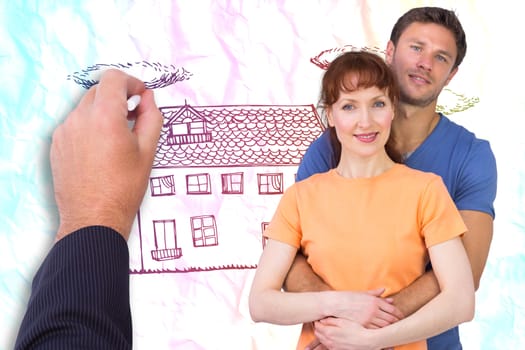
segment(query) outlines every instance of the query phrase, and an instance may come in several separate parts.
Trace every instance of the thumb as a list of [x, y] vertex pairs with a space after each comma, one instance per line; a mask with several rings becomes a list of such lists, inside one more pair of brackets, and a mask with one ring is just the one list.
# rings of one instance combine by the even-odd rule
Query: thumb
[[339, 319], [335, 317], [328, 317], [315, 321], [315, 327], [324, 325], [327, 326], [336, 326]]
[[384, 293], [385, 289], [386, 288], [377, 288], [379, 289], [370, 290], [365, 293], [374, 296], [379, 297]]
[[155, 102], [153, 92], [152, 90], [145, 90], [141, 96], [141, 101], [138, 107], [136, 120], [133, 128], [133, 132], [137, 138], [141, 152], [149, 157], [153, 161], [163, 122], [163, 117]]

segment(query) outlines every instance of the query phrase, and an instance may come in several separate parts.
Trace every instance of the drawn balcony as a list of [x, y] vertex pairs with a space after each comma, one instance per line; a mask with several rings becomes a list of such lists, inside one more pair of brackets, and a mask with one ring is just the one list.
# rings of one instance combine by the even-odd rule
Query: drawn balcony
[[169, 135], [167, 138], [167, 145], [178, 145], [198, 143], [208, 142], [212, 142], [212, 137], [211, 133], [196, 133], [192, 134]]
[[165, 249], [153, 250], [151, 251], [152, 259], [159, 261], [172, 260], [180, 258], [182, 255], [182, 249], [180, 248], [167, 248], [169, 249]]

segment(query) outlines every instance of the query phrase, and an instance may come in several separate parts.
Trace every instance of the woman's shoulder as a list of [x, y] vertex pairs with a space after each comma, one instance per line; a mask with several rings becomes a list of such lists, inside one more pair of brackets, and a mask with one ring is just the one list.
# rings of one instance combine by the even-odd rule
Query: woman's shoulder
[[316, 193], [323, 192], [331, 188], [337, 182], [335, 169], [331, 169], [325, 172], [314, 174], [307, 178], [296, 182], [294, 184], [295, 189], [293, 190], [299, 194]]
[[440, 176], [432, 172], [415, 169], [403, 164], [395, 164], [395, 172], [397, 176], [407, 180], [408, 181], [426, 183], [437, 181], [443, 181]]

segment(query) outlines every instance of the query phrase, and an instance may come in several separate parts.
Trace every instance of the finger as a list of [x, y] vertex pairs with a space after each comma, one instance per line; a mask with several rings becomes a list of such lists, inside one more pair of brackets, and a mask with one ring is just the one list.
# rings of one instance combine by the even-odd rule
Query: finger
[[318, 325], [329, 326], [334, 326], [338, 325], [338, 319], [334, 317], [327, 317], [325, 318], [314, 322], [314, 328], [317, 328]]
[[391, 323], [379, 318], [377, 318], [373, 320], [367, 326], [367, 328], [372, 329], [382, 328], [389, 325]]
[[85, 118], [91, 114], [86, 112], [87, 111], [93, 106], [93, 104], [94, 98], [96, 93], [97, 85], [92, 85], [89, 89], [80, 99], [78, 103], [68, 115], [68, 119], [76, 115], [78, 111], [84, 111], [80, 113], [79, 112], [81, 118]]
[[319, 340], [316, 338], [306, 346], [304, 350], [317, 350], [319, 345], [321, 344]]
[[388, 312], [399, 320], [403, 319], [405, 317], [403, 313], [396, 307], [394, 305], [394, 308], [390, 310], [388, 310]]
[[368, 323], [367, 328], [381, 328], [389, 325], [398, 321], [400, 320], [396, 317], [388, 313], [381, 311], [375, 318], [371, 320], [369, 324]]
[[99, 82], [97, 85], [97, 99], [99, 96], [104, 99], [110, 98], [121, 99], [127, 101], [127, 98], [133, 95], [140, 95], [145, 89], [144, 83], [140, 80], [124, 72], [117, 69], [109, 69], [103, 73]]
[[399, 318], [395, 316], [395, 315], [388, 311], [382, 310], [379, 311], [378, 317], [390, 323], [396, 322], [399, 321]]
[[379, 289], [370, 290], [366, 292], [366, 294], [374, 296], [380, 296], [385, 292], [385, 288], [377, 288]]
[[58, 161], [57, 160], [61, 158], [61, 145], [63, 129], [63, 125], [59, 125], [54, 131], [52, 135], [52, 138], [49, 155], [52, 170], [54, 168], [54, 164]]
[[142, 151], [150, 157], [152, 162], [158, 141], [163, 122], [163, 117], [155, 102], [153, 92], [152, 90], [146, 90], [141, 96], [141, 102], [138, 107], [137, 113], [137, 117], [134, 124], [133, 131], [136, 135], [138, 139], [139, 145]]
[[328, 329], [330, 326], [319, 323], [318, 325], [317, 323], [314, 332], [315, 337], [316, 335], [316, 340], [318, 340], [320, 344], [319, 344], [318, 348], [320, 347], [321, 349], [325, 348], [324, 343], [328, 343], [328, 337], [326, 333]]
[[404, 318], [404, 316], [402, 312], [394, 305], [383, 300], [383, 303], [379, 306], [380, 310], [391, 315], [397, 319], [398, 320]]
[[[111, 116], [127, 116], [127, 98], [132, 95], [141, 94], [145, 88], [143, 82], [138, 79], [119, 70], [115, 69], [109, 69], [103, 73], [99, 82], [96, 87], [93, 103], [96, 106], [101, 108], [105, 111], [112, 112], [110, 113], [99, 113], [96, 115], [104, 114], [108, 114]], [[107, 118], [106, 115], [102, 116]]]

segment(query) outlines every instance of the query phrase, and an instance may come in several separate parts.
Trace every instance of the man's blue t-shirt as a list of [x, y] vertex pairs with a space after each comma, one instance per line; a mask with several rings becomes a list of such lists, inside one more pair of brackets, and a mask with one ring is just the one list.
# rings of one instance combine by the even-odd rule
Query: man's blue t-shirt
[[[483, 212], [495, 217], [494, 204], [497, 186], [497, 176], [496, 161], [488, 141], [479, 139], [471, 132], [441, 114], [439, 122], [424, 142], [406, 159], [405, 164], [411, 168], [434, 173], [441, 176], [454, 202], [459, 210], [473, 210]], [[322, 173], [336, 167], [338, 161], [335, 157], [330, 141], [330, 134], [328, 129], [323, 134], [311, 144], [300, 163], [296, 177], [297, 182], [317, 173]], [[429, 350], [451, 350], [461, 349], [458, 328], [457, 327], [427, 340]]]

